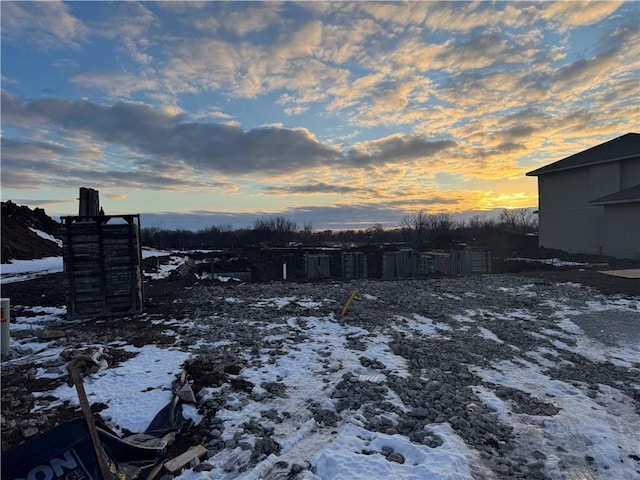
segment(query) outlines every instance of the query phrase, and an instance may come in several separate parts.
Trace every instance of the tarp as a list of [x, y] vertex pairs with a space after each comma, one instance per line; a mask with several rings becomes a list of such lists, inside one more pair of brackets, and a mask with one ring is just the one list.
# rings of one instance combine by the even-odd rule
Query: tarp
[[[76, 418], [46, 432], [7, 452], [2, 454], [1, 480], [103, 480], [85, 420], [81, 418]], [[97, 425], [98, 436], [106, 454], [113, 477], [122, 480], [140, 480], [145, 479], [149, 471], [165, 457], [167, 448], [175, 438], [176, 432], [190, 423], [182, 417], [182, 403], [196, 401], [189, 385], [183, 380], [174, 382], [174, 394], [172, 399], [154, 418], [145, 432], [124, 438], [120, 438], [103, 425]]]

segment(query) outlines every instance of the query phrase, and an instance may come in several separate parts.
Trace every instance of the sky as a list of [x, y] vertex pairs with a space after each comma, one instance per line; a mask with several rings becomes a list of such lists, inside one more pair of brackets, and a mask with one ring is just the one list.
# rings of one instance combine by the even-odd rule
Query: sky
[[42, 208], [50, 215], [77, 215], [79, 187], [96, 188], [106, 214], [142, 213], [142, 226], [201, 229], [214, 225], [249, 226], [259, 217], [283, 216], [316, 229], [366, 228], [378, 223], [392, 228], [414, 213], [489, 214], [505, 208], [537, 207], [537, 182], [524, 173], [640, 128], [640, 3], [634, 2], [266, 2], [10, 2], [1, 1], [1, 172], [2, 200]]

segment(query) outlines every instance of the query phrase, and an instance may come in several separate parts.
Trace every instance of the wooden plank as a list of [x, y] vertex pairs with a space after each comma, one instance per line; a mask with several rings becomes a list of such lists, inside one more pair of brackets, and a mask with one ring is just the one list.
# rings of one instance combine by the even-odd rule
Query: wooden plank
[[159, 463], [151, 470], [146, 478], [146, 480], [154, 480], [161, 471], [163, 467], [163, 463]]
[[76, 296], [76, 301], [74, 307], [75, 312], [79, 314], [94, 315], [98, 314], [101, 310], [102, 305], [100, 301], [78, 301]]
[[132, 260], [130, 256], [105, 256], [104, 263], [105, 267], [109, 267], [113, 266], [117, 267], [122, 266], [131, 266]]
[[68, 224], [66, 231], [68, 235], [84, 235], [93, 234], [98, 231], [98, 227], [96, 223], [92, 222], [80, 222], [82, 223]]
[[72, 368], [71, 373], [74, 385], [75, 385], [84, 418], [88, 428], [99, 468], [103, 480], [109, 480], [113, 478], [108, 465], [108, 460], [100, 441], [92, 412], [86, 396], [80, 373], [77, 368]]
[[202, 445], [198, 445], [188, 449], [187, 451], [180, 455], [164, 463], [164, 467], [169, 473], [174, 474], [187, 465], [194, 459], [199, 458], [203, 456], [207, 453], [207, 449]]

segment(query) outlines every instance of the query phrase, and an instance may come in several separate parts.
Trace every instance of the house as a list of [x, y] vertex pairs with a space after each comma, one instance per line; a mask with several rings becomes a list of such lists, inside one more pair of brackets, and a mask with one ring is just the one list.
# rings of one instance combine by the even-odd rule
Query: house
[[601, 254], [621, 258], [640, 258], [640, 133], [629, 133], [525, 174], [538, 177], [539, 209], [539, 246], [559, 249], [574, 253]]

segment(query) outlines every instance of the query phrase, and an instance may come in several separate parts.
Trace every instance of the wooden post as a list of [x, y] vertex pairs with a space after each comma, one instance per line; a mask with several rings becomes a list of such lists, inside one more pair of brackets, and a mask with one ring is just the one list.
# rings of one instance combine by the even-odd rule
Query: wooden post
[[82, 412], [88, 428], [99, 468], [103, 480], [112, 480], [113, 476], [110, 471], [108, 464], [107, 458], [99, 438], [93, 415], [88, 402], [80, 373], [77, 368], [73, 367], [71, 371], [72, 378], [77, 392], [81, 407]]
[[98, 216], [100, 208], [99, 203], [99, 191], [91, 188], [84, 187], [80, 187], [79, 210], [79, 216], [83, 217], [92, 216]]

